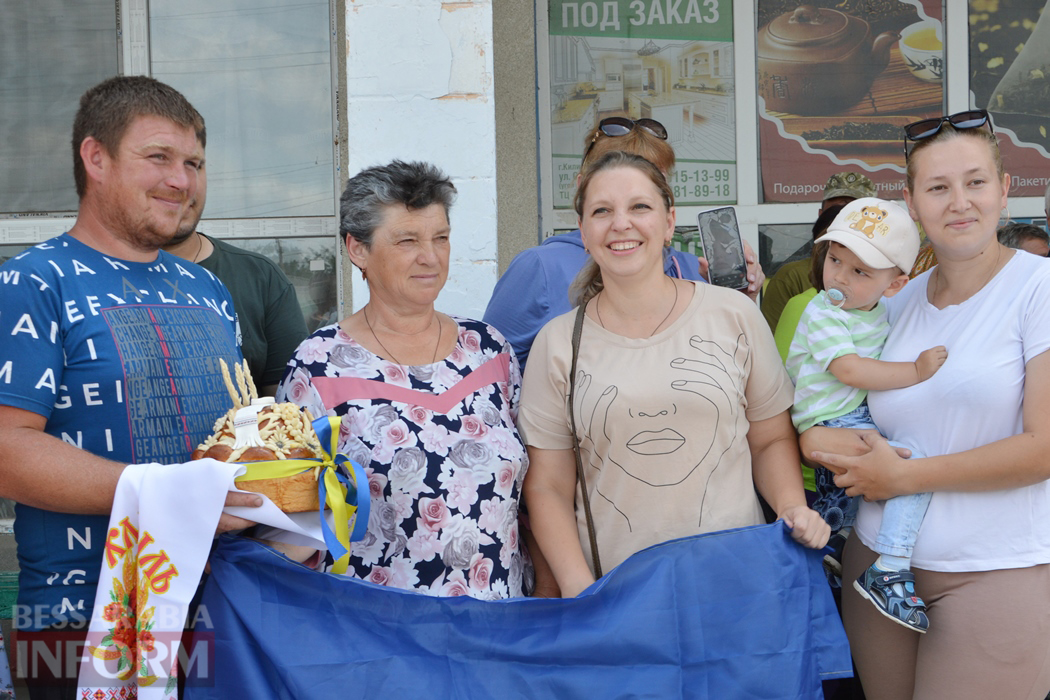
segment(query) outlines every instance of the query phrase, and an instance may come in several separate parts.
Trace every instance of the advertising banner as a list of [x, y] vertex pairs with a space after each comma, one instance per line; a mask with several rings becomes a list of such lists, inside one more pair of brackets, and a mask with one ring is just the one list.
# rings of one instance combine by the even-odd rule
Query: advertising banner
[[601, 119], [612, 116], [653, 119], [664, 125], [678, 165], [669, 177], [678, 205], [730, 203], [736, 202], [736, 167], [732, 0], [606, 0], [599, 2], [549, 0], [549, 20], [552, 176], [555, 208], [570, 208], [576, 177], [587, 140]]
[[1050, 177], [1050, 38], [1050, 14], [1044, 9], [1045, 0], [971, 0], [969, 7], [970, 49], [970, 86], [972, 106], [990, 110], [999, 140], [1005, 168], [1011, 175], [1010, 196], [1043, 196]]
[[828, 176], [850, 170], [864, 173], [875, 182], [884, 198], [900, 198], [903, 185], [904, 159], [901, 127], [910, 122], [943, 114], [945, 66], [941, 0], [819, 0], [803, 5], [795, 0], [756, 0], [757, 23], [756, 50], [762, 196], [765, 202], [819, 201]]

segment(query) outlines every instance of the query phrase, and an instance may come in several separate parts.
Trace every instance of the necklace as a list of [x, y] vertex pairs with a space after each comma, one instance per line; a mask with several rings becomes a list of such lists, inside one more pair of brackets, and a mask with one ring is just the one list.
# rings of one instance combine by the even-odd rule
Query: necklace
[[198, 256], [200, 255], [203, 245], [202, 236], [199, 232], [194, 232], [193, 236], [194, 235], [198, 243], [197, 249], [194, 255], [191, 260], [191, 262], [196, 263], [198, 262]]
[[[652, 337], [659, 330], [672, 314], [678, 300], [678, 291], [677, 284], [672, 281], [672, 283], [674, 290], [674, 300], [669, 310], [665, 316], [647, 337]], [[599, 299], [595, 298], [595, 311], [600, 324], [604, 329], [606, 328], [600, 314], [599, 303]], [[599, 292], [599, 297], [602, 295]]]
[[[382, 342], [378, 337], [368, 317], [367, 311], [368, 305], [366, 304], [362, 311], [366, 324], [374, 338], [387, 355], [397, 364], [403, 366], [407, 366], [396, 358], [393, 354]], [[435, 313], [433, 319], [437, 319], [438, 323], [438, 333], [431, 365], [436, 362], [443, 330], [440, 320]], [[424, 330], [428, 330], [430, 325]]]
[[[967, 299], [982, 290], [992, 279], [995, 275], [997, 271], [1001, 257], [1003, 246], [998, 243], [996, 260], [992, 267], [987, 277], [984, 281]], [[935, 269], [934, 273], [936, 277], [933, 289], [933, 298], [936, 299], [939, 293], [942, 281], [941, 268], [939, 264]]]

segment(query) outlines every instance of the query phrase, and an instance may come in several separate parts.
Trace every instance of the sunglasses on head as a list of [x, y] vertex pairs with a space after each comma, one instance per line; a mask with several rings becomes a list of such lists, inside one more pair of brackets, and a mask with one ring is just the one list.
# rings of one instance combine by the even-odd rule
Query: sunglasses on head
[[584, 154], [585, 158], [601, 135], [612, 137], [624, 136], [637, 127], [662, 140], [666, 140], [668, 136], [666, 129], [661, 123], [653, 119], [645, 118], [634, 120], [624, 117], [607, 117], [599, 122], [598, 130], [592, 138]]
[[992, 125], [990, 114], [986, 110], [981, 109], [977, 110], [969, 110], [946, 116], [921, 120], [904, 126], [905, 137], [904, 142], [906, 160], [912, 149], [911, 144], [931, 137], [938, 133], [946, 122], [957, 130], [967, 130], [980, 128], [987, 125], [991, 131]]

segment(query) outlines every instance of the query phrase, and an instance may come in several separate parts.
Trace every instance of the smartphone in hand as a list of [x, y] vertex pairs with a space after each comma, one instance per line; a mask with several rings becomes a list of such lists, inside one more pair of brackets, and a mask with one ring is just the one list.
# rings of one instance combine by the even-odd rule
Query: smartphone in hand
[[729, 206], [704, 211], [698, 214], [698, 225], [705, 256], [709, 264], [710, 282], [715, 285], [740, 290], [747, 288], [748, 284], [746, 264], [740, 232], [734, 208]]

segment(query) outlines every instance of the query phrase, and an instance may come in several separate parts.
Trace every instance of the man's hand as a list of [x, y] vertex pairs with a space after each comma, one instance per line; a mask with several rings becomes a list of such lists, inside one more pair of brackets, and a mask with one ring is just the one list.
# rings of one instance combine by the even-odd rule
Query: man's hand
[[750, 246], [747, 241], [743, 241], [743, 247], [747, 273], [748, 285], [744, 293], [750, 298], [757, 303], [759, 299], [759, 294], [761, 290], [765, 279], [765, 275], [759, 263], [758, 257]]
[[[233, 491], [228, 491], [224, 506], [260, 507], [263, 503], [263, 499], [259, 494]], [[220, 517], [216, 530], [216, 534], [234, 530], [239, 530], [256, 525], [254, 521], [223, 513]]]
[[[766, 277], [759, 263], [758, 258], [747, 241], [743, 241], [743, 248], [746, 266], [748, 285], [743, 291], [747, 296], [757, 303], [759, 295]], [[698, 257], [699, 263], [699, 271], [704, 280], [710, 282], [709, 263], [704, 257]]]

